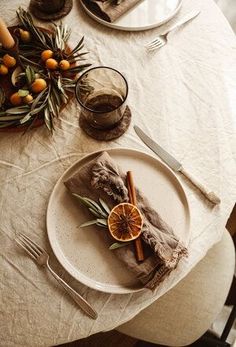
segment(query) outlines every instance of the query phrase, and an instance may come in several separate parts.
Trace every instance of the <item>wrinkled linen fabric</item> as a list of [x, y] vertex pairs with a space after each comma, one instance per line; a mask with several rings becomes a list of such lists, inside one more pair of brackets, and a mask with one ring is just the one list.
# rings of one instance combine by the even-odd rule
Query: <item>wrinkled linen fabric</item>
[[90, 9], [93, 13], [106, 21], [111, 22], [113, 22], [129, 10], [139, 2], [141, 1], [139, 0], [124, 0], [120, 2], [121, 3], [116, 5], [116, 4], [110, 0], [83, 0], [83, 1], [88, 9]]
[[[164, 26], [149, 31], [129, 33], [109, 29], [91, 20], [80, 7], [79, 2], [75, 1], [71, 13], [62, 20], [73, 28], [70, 40], [72, 48], [84, 34], [90, 61], [95, 65], [106, 65], [116, 68], [126, 76], [129, 86], [128, 103], [132, 111], [132, 125], [123, 136], [112, 142], [99, 142], [88, 137], [78, 126], [79, 105], [74, 100], [64, 109], [55, 125], [55, 131], [51, 136], [43, 126], [25, 134], [0, 132], [0, 245], [0, 344], [5, 347], [50, 346], [83, 338], [98, 332], [112, 329], [129, 320], [177, 284], [204, 256], [210, 247], [220, 240], [227, 220], [236, 200], [236, 55], [236, 42], [234, 33], [213, 0], [184, 0], [179, 15]], [[153, 293], [149, 290], [126, 295], [113, 295], [96, 291], [85, 286], [70, 277], [57, 262], [49, 245], [45, 223], [48, 200], [56, 182], [68, 167], [91, 152], [108, 148], [127, 147], [151, 153], [137, 137], [132, 127], [136, 123], [181, 161], [188, 170], [221, 198], [221, 204], [214, 207], [183, 177], [178, 174], [189, 201], [191, 238], [188, 247], [190, 257], [183, 259], [177, 268]], [[60, 286], [45, 270], [40, 268], [15, 245], [14, 238], [17, 231], [25, 232], [50, 253], [52, 267], [90, 302], [99, 313], [97, 321], [89, 318], [77, 307]], [[143, 47], [145, 43], [167, 28], [177, 20], [193, 9], [201, 9], [200, 15], [183, 27], [169, 35], [168, 44], [153, 54], [148, 54]], [[0, 0], [0, 14], [10, 26], [17, 23], [15, 11], [18, 7], [18, 1]], [[26, 9], [30, 1], [21, 0], [21, 5]]]
[[[143, 218], [142, 236], [143, 244], [147, 246], [147, 254], [145, 260], [141, 262], [137, 262], [134, 251], [133, 244], [131, 244], [113, 251], [117, 256], [125, 265], [129, 269], [135, 274], [136, 278], [140, 280], [145, 287], [154, 290], [177, 266], [180, 260], [183, 256], [187, 256], [187, 249], [180, 241], [172, 229], [150, 205], [147, 200], [140, 191], [136, 189], [137, 201], [137, 206], [142, 214]], [[110, 209], [119, 203], [125, 202], [129, 202], [128, 190], [126, 186], [126, 176], [113, 160], [107, 152], [103, 152], [80, 168], [74, 175], [64, 182], [65, 185], [72, 194], [77, 194], [98, 202], [100, 197], [107, 203]], [[104, 248], [105, 246], [105, 238], [108, 242], [108, 247], [115, 241], [110, 237], [108, 231], [104, 236]]]

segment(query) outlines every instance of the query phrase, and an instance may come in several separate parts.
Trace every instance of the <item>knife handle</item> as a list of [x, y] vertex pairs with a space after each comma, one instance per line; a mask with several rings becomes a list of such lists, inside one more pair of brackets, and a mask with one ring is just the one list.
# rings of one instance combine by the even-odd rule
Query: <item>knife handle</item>
[[200, 182], [191, 175], [183, 168], [182, 167], [179, 171], [186, 177], [187, 177], [190, 182], [201, 191], [204, 196], [212, 203], [215, 204], [215, 205], [220, 203], [221, 201], [219, 197], [212, 191], [207, 190]]
[[188, 14], [181, 19], [181, 20], [174, 24], [167, 30], [163, 33], [162, 34], [162, 35], [166, 35], [167, 34], [173, 30], [188, 22], [192, 19], [193, 19], [197, 16], [198, 16], [200, 12], [198, 9], [197, 11], [193, 11]]

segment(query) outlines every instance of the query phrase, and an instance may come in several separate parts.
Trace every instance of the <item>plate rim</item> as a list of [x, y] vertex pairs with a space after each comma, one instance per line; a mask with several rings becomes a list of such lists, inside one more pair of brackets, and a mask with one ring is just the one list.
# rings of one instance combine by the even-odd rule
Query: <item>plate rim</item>
[[108, 22], [95, 15], [93, 12], [88, 9], [83, 0], [79, 0], [85, 12], [93, 19], [97, 22], [105, 26], [116, 30], [127, 31], [143, 31], [152, 29], [160, 26], [166, 23], [170, 20], [178, 13], [182, 6], [183, 0], [177, 0], [180, 2], [179, 3], [174, 11], [168, 16], [161, 21], [158, 22], [153, 24], [140, 27], [127, 27], [115, 24], [115, 23]]
[[[136, 288], [120, 287], [116, 285], [109, 284], [108, 287], [110, 288], [106, 288], [104, 283], [102, 287], [98, 281], [93, 285], [85, 280], [81, 280], [81, 278], [76, 277], [73, 270], [74, 266], [70, 264], [62, 252], [62, 257], [59, 255], [60, 251], [56, 250], [54, 243], [54, 238], [55, 232], [50, 233], [49, 228], [50, 208], [53, 202], [54, 195], [62, 181], [73, 167], [78, 165], [82, 161], [86, 162], [90, 157], [95, 156], [103, 152], [118, 152], [127, 151], [137, 153], [143, 155], [156, 161], [168, 171], [175, 179], [181, 191], [182, 195], [185, 200], [185, 208], [187, 216], [188, 225], [187, 228], [189, 232], [189, 238], [185, 244], [187, 247], [190, 241], [191, 231], [190, 225], [191, 217], [189, 203], [188, 199], [182, 184], [177, 176], [169, 166], [157, 157], [144, 151], [127, 147], [116, 147], [112, 148], [107, 148], [98, 150], [85, 155], [81, 158], [77, 160], [66, 169], [63, 174], [59, 177], [54, 186], [51, 192], [48, 202], [46, 212], [46, 230], [48, 239], [52, 250], [54, 255], [62, 267], [76, 280], [86, 286], [92, 289], [107, 293], [114, 294], [128, 294], [142, 291], [146, 289], [145, 287], [141, 286]], [[67, 267], [67, 263], [69, 264]]]

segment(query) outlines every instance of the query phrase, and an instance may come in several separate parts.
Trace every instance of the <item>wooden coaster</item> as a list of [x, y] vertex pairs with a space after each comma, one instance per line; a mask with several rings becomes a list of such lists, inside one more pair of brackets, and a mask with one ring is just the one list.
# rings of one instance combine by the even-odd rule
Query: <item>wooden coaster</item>
[[127, 105], [122, 119], [117, 126], [111, 129], [102, 130], [98, 129], [95, 128], [90, 125], [85, 118], [81, 112], [79, 119], [79, 124], [82, 129], [91, 137], [97, 140], [102, 141], [110, 141], [119, 137], [125, 133], [129, 126], [131, 121], [131, 116], [132, 116], [130, 108]]
[[31, 0], [30, 2], [29, 9], [32, 14], [39, 19], [47, 21], [48, 20], [56, 20], [61, 18], [65, 16], [71, 11], [73, 4], [72, 0], [65, 0], [65, 3], [63, 7], [60, 11], [53, 13], [47, 13], [42, 11], [38, 8], [37, 1], [35, 0]]

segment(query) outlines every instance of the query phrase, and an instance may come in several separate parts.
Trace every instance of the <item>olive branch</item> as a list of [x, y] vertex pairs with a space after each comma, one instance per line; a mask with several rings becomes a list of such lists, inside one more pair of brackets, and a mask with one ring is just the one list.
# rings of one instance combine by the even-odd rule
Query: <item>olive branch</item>
[[[80, 227], [87, 227], [92, 225], [96, 225], [100, 227], [107, 228], [108, 228], [108, 225], [107, 220], [110, 213], [110, 209], [104, 201], [100, 198], [98, 203], [93, 200], [86, 197], [81, 196], [75, 193], [71, 194], [84, 206], [88, 208], [88, 209], [96, 218], [80, 225]], [[112, 250], [123, 247], [131, 243], [129, 242], [114, 242], [108, 249]]]
[[[18, 60], [20, 65], [21, 71], [16, 78], [16, 84], [21, 85], [18, 94], [22, 97], [28, 95], [32, 84], [38, 76], [47, 82], [47, 87], [35, 96], [32, 101], [27, 104], [14, 107], [9, 107], [3, 88], [0, 88], [0, 128], [28, 126], [28, 129], [34, 126], [37, 120], [43, 121], [50, 132], [54, 130], [54, 118], [59, 116], [59, 113], [63, 105], [67, 103], [74, 92], [77, 74], [88, 68], [91, 64], [84, 62], [87, 52], [82, 51], [84, 47], [84, 37], [82, 37], [74, 48], [70, 50], [68, 47], [68, 42], [71, 32], [67, 25], [61, 23], [57, 25], [53, 23], [51, 31], [47, 31], [40, 28], [36, 27], [30, 14], [20, 7], [17, 11], [17, 15], [20, 22], [19, 28], [23, 28], [30, 33], [31, 39], [29, 42], [19, 42]], [[69, 62], [70, 66], [66, 71], [51, 71], [45, 67], [41, 60], [41, 52], [45, 50], [50, 50], [54, 53], [55, 59], [65, 60]], [[6, 49], [0, 48], [0, 55], [6, 53]]]

